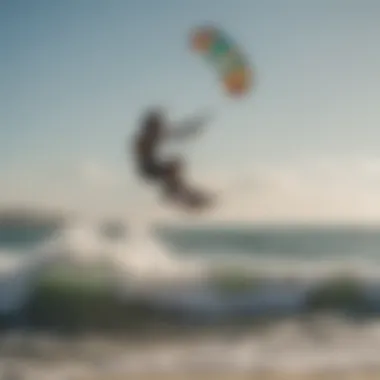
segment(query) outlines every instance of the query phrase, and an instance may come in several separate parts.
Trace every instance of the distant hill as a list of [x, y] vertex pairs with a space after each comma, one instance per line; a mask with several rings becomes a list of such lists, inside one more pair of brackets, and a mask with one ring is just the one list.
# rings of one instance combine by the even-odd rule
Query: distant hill
[[68, 220], [69, 216], [62, 212], [56, 211], [52, 211], [40, 210], [31, 208], [23, 207], [9, 207], [7, 208], [0, 208], [0, 227], [9, 226], [17, 226], [34, 227], [52, 225], [60, 225], [64, 223]]

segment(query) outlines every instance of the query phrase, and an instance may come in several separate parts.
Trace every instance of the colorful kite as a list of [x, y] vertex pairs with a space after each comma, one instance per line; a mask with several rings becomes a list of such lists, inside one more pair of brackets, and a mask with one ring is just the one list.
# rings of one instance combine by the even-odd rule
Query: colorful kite
[[250, 91], [252, 84], [252, 74], [246, 58], [235, 43], [226, 36], [220, 29], [210, 26], [203, 26], [195, 29], [191, 36], [191, 45], [194, 50], [206, 58], [216, 70], [219, 77], [223, 84], [225, 89], [229, 95], [236, 96], [241, 96]]

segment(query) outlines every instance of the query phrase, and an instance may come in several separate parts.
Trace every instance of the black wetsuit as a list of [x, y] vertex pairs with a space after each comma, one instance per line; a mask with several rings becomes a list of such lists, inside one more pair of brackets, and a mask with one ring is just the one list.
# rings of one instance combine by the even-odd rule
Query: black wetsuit
[[140, 173], [144, 178], [152, 180], [156, 180], [160, 178], [164, 175], [166, 171], [166, 167], [165, 164], [153, 158], [149, 158], [139, 162], [138, 168]]
[[163, 177], [167, 170], [167, 164], [161, 160], [157, 158], [157, 146], [159, 143], [159, 141], [149, 139], [144, 136], [139, 136], [136, 145], [137, 169], [140, 175], [145, 178], [151, 180], [155, 180], [159, 179]]

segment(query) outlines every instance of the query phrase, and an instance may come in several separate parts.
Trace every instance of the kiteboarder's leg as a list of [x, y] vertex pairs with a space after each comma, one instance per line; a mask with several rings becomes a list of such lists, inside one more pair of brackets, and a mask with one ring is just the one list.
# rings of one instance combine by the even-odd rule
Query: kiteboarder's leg
[[147, 180], [157, 182], [162, 182], [165, 178], [172, 177], [176, 177], [180, 169], [180, 164], [179, 160], [162, 161], [160, 160], [147, 160], [140, 168], [140, 175]]
[[211, 205], [212, 199], [205, 193], [192, 189], [184, 180], [184, 168], [183, 161], [176, 159], [167, 163], [165, 173], [162, 178], [165, 194], [167, 199], [180, 203], [183, 206], [191, 208], [202, 208]]
[[171, 199], [176, 198], [181, 191], [180, 191], [183, 186], [183, 173], [184, 169], [183, 161], [178, 158], [168, 161], [162, 165], [163, 168], [161, 172], [161, 180], [166, 198]]

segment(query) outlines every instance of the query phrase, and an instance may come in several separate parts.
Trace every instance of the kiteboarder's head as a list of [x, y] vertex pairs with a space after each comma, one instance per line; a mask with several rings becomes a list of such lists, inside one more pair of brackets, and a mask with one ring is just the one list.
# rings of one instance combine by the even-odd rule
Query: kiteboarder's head
[[164, 123], [164, 117], [163, 110], [156, 108], [155, 109], [149, 110], [146, 114], [143, 124], [144, 124], [144, 132], [149, 135], [153, 137], [158, 135], [161, 133]]

